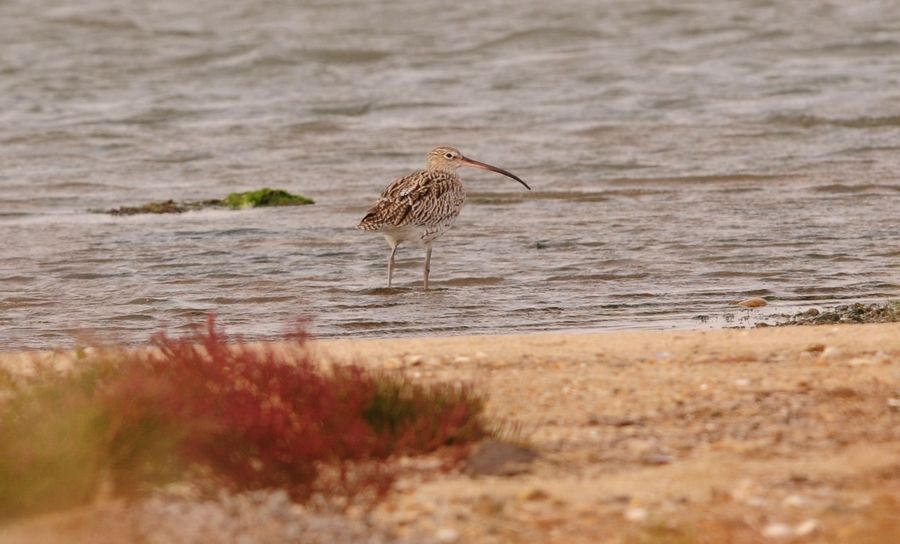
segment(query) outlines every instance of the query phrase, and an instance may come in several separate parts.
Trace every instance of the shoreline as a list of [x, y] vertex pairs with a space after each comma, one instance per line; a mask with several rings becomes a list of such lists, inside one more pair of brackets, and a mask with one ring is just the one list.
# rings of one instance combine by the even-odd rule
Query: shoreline
[[[841, 323], [814, 325], [792, 324], [775, 327], [712, 329], [645, 329], [627, 330], [526, 332], [511, 334], [491, 334], [408, 336], [389, 338], [311, 338], [307, 345], [317, 353], [323, 362], [348, 364], [353, 363], [392, 370], [428, 366], [489, 362], [496, 367], [520, 359], [554, 356], [569, 360], [600, 354], [605, 358], [639, 361], [654, 359], [678, 361], [693, 357], [696, 362], [711, 362], [718, 358], [739, 360], [766, 357], [776, 350], [795, 350], [804, 342], [829, 342], [828, 346], [838, 349], [843, 357], [866, 351], [865, 343], [880, 342], [886, 349], [900, 350], [900, 323], [876, 323], [854, 324]], [[106, 348], [106, 346], [71, 349], [67, 348], [0, 351], [0, 367], [13, 371], [36, 361], [47, 362], [62, 368], [78, 364], [83, 358]], [[287, 341], [245, 341], [248, 346], [283, 348]], [[125, 350], [155, 349], [148, 344], [123, 346]], [[860, 337], [845, 332], [855, 328], [868, 332]]]
[[[794, 347], [797, 342], [830, 339], [838, 348], [846, 348], [849, 353], [866, 350], [860, 343], [882, 341], [887, 349], [900, 349], [900, 323], [800, 325], [746, 329], [682, 329], [660, 330], [623, 330], [591, 332], [535, 332], [516, 334], [400, 337], [396, 338], [341, 338], [313, 340], [312, 345], [342, 360], [349, 360], [353, 355], [362, 358], [385, 357], [419, 350], [424, 355], [436, 356], [446, 352], [464, 356], [480, 353], [486, 358], [509, 359], [524, 356], [527, 350], [534, 350], [533, 356], [546, 356], [545, 350], [566, 346], [562, 351], [568, 357], [575, 357], [586, 350], [601, 348], [613, 356], [631, 358], [640, 354], [635, 351], [668, 348], [675, 355], [687, 356], [690, 351], [702, 348], [711, 349], [716, 353], [733, 351], [741, 353], [757, 353]], [[862, 338], [846, 332], [852, 329], [868, 331]], [[765, 339], [765, 343], [758, 344], [760, 338]]]
[[[780, 306], [768, 305], [763, 297], [728, 303], [728, 309], [716, 314], [701, 314], [648, 318], [638, 321], [621, 321], [601, 326], [549, 328], [527, 328], [523, 330], [439, 331], [430, 333], [407, 331], [401, 336], [369, 336], [363, 331], [336, 335], [316, 334], [311, 326], [310, 335], [318, 341], [416, 340], [438, 338], [518, 337], [550, 334], [562, 336], [654, 332], [711, 332], [723, 330], [748, 330], [771, 327], [778, 328], [802, 326], [895, 323], [900, 322], [900, 299], [876, 299], [828, 306], [816, 305], [808, 307], [804, 305]], [[139, 349], [147, 344], [152, 334], [148, 332], [146, 341], [117, 343], [114, 337], [84, 335], [87, 341], [77, 342], [71, 347], [13, 347], [14, 344], [0, 345], [0, 360], [5, 356], [14, 357], [23, 353], [63, 353], [91, 345], [92, 338], [97, 346], [120, 347], [127, 349]], [[277, 344], [280, 340], [276, 337], [261, 337], [245, 342], [259, 344]], [[155, 332], [164, 332], [179, 336], [186, 331], [174, 332], [163, 328]], [[743, 308], [742, 303], [758, 301], [761, 304]], [[202, 326], [203, 320], [187, 323]], [[65, 344], [72, 345], [73, 338]]]

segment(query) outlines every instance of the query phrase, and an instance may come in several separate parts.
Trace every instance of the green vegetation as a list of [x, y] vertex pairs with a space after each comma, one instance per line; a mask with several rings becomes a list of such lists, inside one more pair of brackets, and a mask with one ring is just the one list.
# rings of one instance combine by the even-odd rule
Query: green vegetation
[[313, 200], [301, 195], [294, 195], [284, 190], [278, 189], [263, 188], [258, 190], [238, 193], [231, 193], [221, 201], [224, 206], [234, 209], [238, 209], [254, 207], [275, 206], [288, 206], [314, 204]]
[[363, 417], [376, 432], [391, 438], [385, 443], [395, 452], [431, 451], [443, 445], [464, 444], [474, 442], [494, 433], [488, 432], [482, 419], [483, 401], [470, 387], [459, 388], [449, 384], [433, 384], [426, 387], [412, 382], [398, 374], [381, 374], [375, 382], [374, 394], [363, 413]]
[[207, 328], [181, 340], [159, 335], [153, 339], [157, 350], [111, 351], [78, 359], [76, 370], [65, 373], [43, 368], [31, 379], [0, 372], [0, 520], [84, 504], [108, 490], [120, 496], [136, 495], [165, 482], [189, 479], [238, 491], [277, 488], [286, 490], [294, 500], [303, 501], [314, 495], [333, 498], [341, 504], [364, 504], [384, 496], [393, 482], [391, 456], [421, 454], [448, 447], [457, 448], [493, 434], [483, 418], [484, 399], [469, 388], [438, 384], [418, 384], [399, 374], [372, 373], [356, 366], [337, 366], [326, 372], [320, 369], [304, 346], [306, 333], [291, 335], [294, 348], [277, 352], [264, 346], [251, 347], [220, 332], [211, 316]]
[[193, 201], [177, 202], [170, 200], [149, 203], [139, 206], [123, 206], [118, 208], [101, 211], [114, 215], [159, 214], [180, 213], [214, 207], [225, 207], [233, 209], [240, 209], [258, 207], [291, 206], [314, 204], [313, 200], [305, 196], [292, 194], [281, 189], [262, 188], [254, 191], [231, 193], [223, 199], [215, 199], [200, 201]]
[[0, 418], [0, 516], [4, 517], [65, 507], [86, 501], [94, 494], [101, 479], [104, 462], [101, 458], [103, 435], [103, 414], [99, 404], [92, 399], [98, 373], [92, 371], [66, 378], [48, 378], [45, 383], [37, 383], [12, 392], [11, 396], [3, 405], [3, 412]]
[[103, 486], [113, 486], [121, 494], [133, 494], [145, 483], [161, 483], [176, 477], [174, 447], [178, 430], [173, 425], [141, 410], [141, 396], [110, 403], [105, 387], [122, 372], [117, 363], [107, 359], [93, 361], [76, 372], [63, 374], [43, 369], [34, 378], [8, 383], [2, 391], [4, 400], [0, 405], [0, 519], [70, 507], [90, 501]]

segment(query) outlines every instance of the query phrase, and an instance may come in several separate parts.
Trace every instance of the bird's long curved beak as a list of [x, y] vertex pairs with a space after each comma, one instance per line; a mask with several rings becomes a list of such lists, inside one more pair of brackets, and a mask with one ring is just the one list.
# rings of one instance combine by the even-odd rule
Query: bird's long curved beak
[[464, 157], [460, 157], [460, 161], [462, 164], [477, 168], [483, 169], [495, 172], [511, 178], [519, 182], [529, 190], [532, 190], [524, 181], [517, 176], [503, 169], [484, 163]]

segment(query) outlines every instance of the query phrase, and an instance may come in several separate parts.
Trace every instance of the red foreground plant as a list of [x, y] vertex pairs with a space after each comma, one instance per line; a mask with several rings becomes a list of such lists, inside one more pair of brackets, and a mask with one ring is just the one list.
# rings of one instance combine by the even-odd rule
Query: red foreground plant
[[[116, 458], [125, 463], [136, 453], [129, 450], [129, 437], [137, 429], [164, 427], [176, 429], [178, 456], [189, 463], [205, 466], [235, 489], [285, 488], [297, 499], [306, 499], [313, 493], [353, 495], [366, 490], [379, 496], [386, 492], [392, 480], [382, 460], [395, 453], [412, 454], [432, 451], [444, 445], [463, 444], [489, 435], [481, 419], [483, 401], [468, 388], [416, 385], [402, 377], [370, 373], [357, 366], [336, 366], [326, 373], [312, 362], [303, 330], [292, 336], [292, 343], [275, 348], [267, 345], [248, 345], [217, 330], [214, 317], [210, 315], [206, 328], [185, 339], [173, 339], [162, 333], [153, 338], [158, 352], [125, 360], [120, 376], [110, 382], [105, 399], [118, 415], [113, 429]], [[337, 477], [327, 478], [332, 489], [321, 489], [323, 469]]]

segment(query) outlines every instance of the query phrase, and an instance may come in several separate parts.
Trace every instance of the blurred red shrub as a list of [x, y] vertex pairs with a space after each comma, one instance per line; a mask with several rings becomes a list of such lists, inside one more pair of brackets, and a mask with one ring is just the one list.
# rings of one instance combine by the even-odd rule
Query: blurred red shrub
[[[393, 481], [383, 460], [393, 454], [415, 454], [476, 440], [489, 434], [482, 419], [483, 400], [466, 387], [414, 384], [402, 376], [370, 373], [357, 366], [336, 366], [326, 371], [314, 364], [303, 329], [292, 335], [289, 343], [276, 346], [266, 344], [250, 345], [222, 333], [210, 315], [206, 326], [185, 339], [174, 339], [162, 333], [153, 338], [157, 352], [137, 352], [121, 362], [121, 372], [109, 382], [104, 396], [111, 412], [117, 414], [112, 437], [116, 459], [126, 464], [139, 453], [129, 450], [130, 438], [136, 430], [163, 426], [174, 430], [169, 436], [177, 436], [178, 447], [174, 448], [181, 460], [210, 469], [227, 485], [235, 489], [284, 488], [296, 499], [305, 499], [315, 492], [353, 496], [364, 491], [381, 497]], [[181, 461], [160, 459], [158, 463], [166, 467]], [[131, 483], [125, 480], [117, 484], [127, 488]], [[333, 476], [322, 479], [323, 469]], [[139, 473], [132, 478], [137, 482], [144, 477]]]

